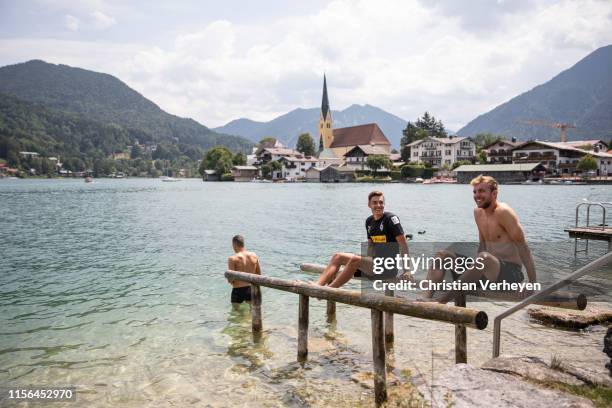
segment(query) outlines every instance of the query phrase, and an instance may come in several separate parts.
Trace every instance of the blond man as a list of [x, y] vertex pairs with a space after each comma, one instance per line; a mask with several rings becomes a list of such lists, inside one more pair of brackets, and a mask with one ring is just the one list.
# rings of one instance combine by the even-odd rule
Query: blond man
[[[494, 177], [479, 175], [470, 182], [473, 189], [473, 198], [476, 204], [474, 211], [474, 219], [479, 232], [479, 245], [477, 257], [481, 258], [485, 267], [468, 269], [460, 276], [453, 274], [458, 280], [466, 283], [487, 280], [491, 282], [499, 282], [518, 283], [524, 281], [523, 268], [525, 268], [529, 282], [536, 282], [536, 272], [533, 258], [525, 238], [524, 232], [516, 213], [508, 204], [497, 201], [499, 186]], [[444, 277], [444, 270], [430, 269], [428, 273], [428, 279], [434, 282], [441, 282]], [[445, 304], [454, 297], [454, 292], [449, 292], [438, 300]], [[440, 257], [455, 257], [458, 255], [448, 252], [441, 252]], [[433, 291], [428, 291], [425, 297], [431, 299], [434, 293]]]

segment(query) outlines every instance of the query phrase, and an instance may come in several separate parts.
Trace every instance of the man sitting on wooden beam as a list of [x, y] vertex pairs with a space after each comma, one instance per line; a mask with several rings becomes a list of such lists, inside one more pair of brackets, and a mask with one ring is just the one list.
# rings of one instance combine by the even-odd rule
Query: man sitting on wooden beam
[[[377, 256], [377, 248], [399, 246], [399, 253], [408, 255], [408, 248], [406, 238], [398, 216], [385, 211], [385, 199], [383, 193], [379, 191], [372, 191], [368, 196], [368, 206], [373, 214], [365, 220], [369, 250], [369, 254]], [[335, 288], [341, 287], [354, 276], [365, 275], [370, 278], [386, 278], [390, 276], [377, 276], [373, 274], [373, 264], [372, 257], [348, 253], [335, 253], [317, 282], [318, 285], [328, 285]], [[395, 277], [399, 272], [392, 271]], [[345, 268], [340, 271], [341, 265]], [[370, 249], [374, 250], [370, 254]]]
[[[479, 233], [479, 244], [477, 258], [481, 259], [484, 267], [469, 268], [460, 275], [451, 270], [454, 280], [466, 283], [482, 281], [516, 283], [523, 282], [524, 278], [522, 270], [524, 265], [529, 282], [536, 283], [536, 274], [535, 267], [531, 252], [526, 241], [523, 229], [515, 212], [508, 204], [497, 201], [498, 189], [498, 184], [494, 177], [480, 175], [475, 178], [470, 183], [473, 188], [473, 198], [477, 206], [474, 210], [474, 217]], [[443, 282], [445, 270], [432, 268], [428, 271], [427, 280], [434, 283]], [[456, 292], [450, 290], [437, 300], [442, 303], [446, 303], [455, 297]], [[461, 255], [448, 251], [440, 251], [437, 256], [443, 258], [455, 258]], [[433, 300], [434, 290], [427, 290], [424, 300]]]

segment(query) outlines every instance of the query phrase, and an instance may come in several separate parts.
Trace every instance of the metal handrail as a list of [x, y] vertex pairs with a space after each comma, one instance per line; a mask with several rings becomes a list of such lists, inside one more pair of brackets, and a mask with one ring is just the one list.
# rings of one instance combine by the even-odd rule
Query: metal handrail
[[584, 266], [577, 270], [566, 278], [541, 291], [530, 296], [521, 302], [495, 317], [494, 321], [493, 350], [492, 354], [494, 358], [499, 356], [500, 350], [501, 322], [504, 318], [529, 305], [537, 301], [543, 297], [571, 283], [576, 279], [580, 277], [612, 262], [612, 252], [608, 252], [603, 256]]
[[598, 206], [602, 208], [603, 215], [602, 226], [602, 230], [605, 230], [606, 224], [606, 210], [607, 212], [606, 206], [612, 206], [612, 202], [585, 202], [577, 205], [575, 212], [575, 226], [576, 228], [580, 227], [579, 222], [579, 211], [581, 207], [585, 205], [587, 206], [586, 227], [588, 228], [590, 225], [590, 210], [591, 206]]

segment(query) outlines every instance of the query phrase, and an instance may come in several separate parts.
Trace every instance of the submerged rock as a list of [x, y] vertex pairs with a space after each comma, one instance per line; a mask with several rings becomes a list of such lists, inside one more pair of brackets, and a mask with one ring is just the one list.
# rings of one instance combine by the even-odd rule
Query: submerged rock
[[540, 381], [551, 382], [558, 382], [570, 385], [584, 385], [585, 382], [559, 369], [552, 368], [542, 360], [536, 357], [516, 357], [514, 358], [495, 358], [490, 360], [483, 364], [481, 368], [492, 371], [516, 375]]
[[572, 395], [556, 390], [541, 388], [514, 375], [474, 367], [467, 364], [457, 364], [452, 368], [442, 373], [434, 381], [432, 389], [420, 389], [422, 394], [427, 400], [433, 397], [432, 406], [451, 406], [455, 408], [470, 407], [523, 407], [527, 408], [542, 407], [569, 408], [594, 407], [590, 400]]
[[584, 311], [576, 310], [569, 310], [549, 308], [545, 307], [531, 308], [527, 311], [530, 317], [543, 323], [550, 324], [561, 327], [575, 329], [582, 329], [589, 326], [608, 322], [612, 322], [612, 310], [589, 306]]

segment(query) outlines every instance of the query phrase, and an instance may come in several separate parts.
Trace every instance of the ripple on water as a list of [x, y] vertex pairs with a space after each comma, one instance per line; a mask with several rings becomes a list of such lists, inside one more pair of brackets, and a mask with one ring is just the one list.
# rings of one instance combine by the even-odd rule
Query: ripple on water
[[[357, 251], [364, 236], [363, 220], [369, 213], [364, 201], [372, 185], [282, 185], [185, 182], [177, 183], [130, 179], [126, 180], [99, 180], [87, 186], [80, 180], [28, 180], [11, 183], [0, 182], [0, 224], [4, 238], [0, 267], [0, 382], [7, 384], [77, 384], [87, 405], [100, 406], [184, 405], [201, 403], [273, 406], [286, 405], [339, 406], [370, 405], [373, 394], [350, 380], [354, 373], [371, 370], [370, 317], [364, 310], [338, 305], [338, 323], [332, 326], [325, 322], [325, 302], [311, 302], [310, 355], [304, 367], [295, 362], [297, 338], [297, 296], [264, 289], [264, 333], [260, 339], [252, 338], [248, 310], [233, 311], [229, 304], [230, 288], [223, 276], [231, 250], [230, 237], [238, 232], [246, 236], [247, 246], [259, 253], [264, 274], [293, 279], [301, 262], [326, 262], [334, 251]], [[476, 240], [469, 187], [398, 185], [383, 185], [389, 210], [399, 215], [406, 231], [420, 241]], [[575, 204], [585, 198], [610, 201], [609, 187], [502, 186], [499, 195], [516, 209], [530, 241], [552, 242], [566, 239], [562, 228], [572, 224]], [[599, 351], [603, 328], [569, 334], [535, 324], [520, 313], [503, 322], [502, 352], [527, 353], [546, 359], [562, 350], [563, 356], [593, 366], [603, 365], [603, 354]], [[430, 378], [433, 354], [435, 375], [453, 363], [454, 328], [450, 325], [396, 316], [396, 343], [391, 356], [398, 378], [405, 367], [425, 379]], [[469, 331], [469, 360], [477, 365], [490, 357], [492, 332], [490, 328], [480, 332]], [[557, 246], [558, 258], [540, 266], [556, 279], [589, 259], [569, 264], [567, 247]], [[502, 302], [476, 304], [493, 316], [510, 306]], [[583, 286], [596, 291], [604, 278], [595, 276], [584, 281]]]

